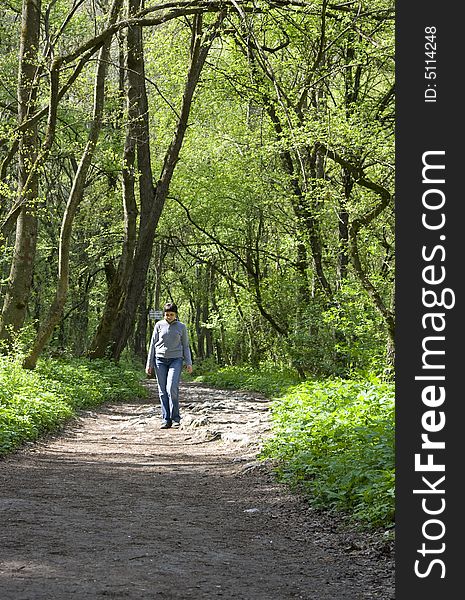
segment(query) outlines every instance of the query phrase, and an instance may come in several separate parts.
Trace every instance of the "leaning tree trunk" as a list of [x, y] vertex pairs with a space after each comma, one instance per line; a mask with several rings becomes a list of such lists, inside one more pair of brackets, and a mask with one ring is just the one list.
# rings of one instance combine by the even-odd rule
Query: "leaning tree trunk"
[[[308, 153], [308, 164], [304, 165], [302, 160], [294, 161], [291, 151], [285, 149], [281, 155], [282, 165], [290, 180], [290, 185], [292, 193], [291, 198], [292, 207], [298, 221], [309, 242], [314, 269], [318, 283], [325, 295], [330, 300], [333, 295], [332, 289], [324, 269], [323, 260], [323, 251], [320, 230], [320, 224], [317, 216], [320, 210], [316, 207], [309, 205], [308, 197], [318, 197], [317, 180], [319, 173], [321, 158], [316, 149], [314, 153]], [[284, 134], [284, 130], [272, 101], [267, 99], [266, 108], [279, 141]], [[312, 172], [311, 180], [315, 193], [309, 194], [303, 187], [299, 179], [298, 171], [295, 162], [303, 169], [308, 166]]]
[[368, 294], [374, 306], [383, 319], [386, 328], [388, 339], [388, 368], [392, 368], [395, 354], [395, 316], [393, 308], [386, 305], [381, 294], [374, 284], [363, 266], [358, 247], [358, 237], [361, 229], [369, 226], [392, 202], [393, 198], [389, 190], [366, 176], [363, 170], [351, 164], [332, 149], [320, 143], [318, 145], [322, 148], [327, 156], [342, 166], [358, 185], [372, 192], [379, 197], [379, 201], [367, 212], [353, 220], [349, 228], [349, 257], [355, 273], [363, 287]]
[[[140, 155], [143, 151], [140, 147], [141, 140], [148, 136], [147, 96], [145, 86], [145, 75], [141, 27], [129, 27], [126, 38], [127, 53], [125, 65], [123, 56], [120, 60], [120, 73], [127, 72], [126, 79], [127, 87], [126, 91], [127, 115], [128, 122], [123, 153], [122, 188], [122, 194], [124, 217], [124, 238], [121, 256], [116, 269], [112, 269], [112, 276], [107, 278], [107, 296], [102, 316], [88, 352], [89, 358], [103, 358], [107, 353], [116, 316], [124, 298], [124, 293], [129, 281], [137, 238], [137, 206], [135, 189], [136, 150]], [[130, 0], [129, 7], [130, 14], [137, 11], [140, 4], [139, 0]], [[121, 75], [120, 86], [121, 92], [124, 92], [124, 75]], [[106, 272], [110, 265], [106, 264]]]
[[[7, 342], [7, 348], [11, 345], [13, 335], [19, 331], [24, 323], [31, 290], [37, 242], [37, 216], [38, 176], [37, 171], [32, 168], [37, 158], [38, 146], [37, 124], [33, 122], [21, 134], [19, 141], [18, 197], [22, 199], [22, 206], [17, 220], [14, 252], [0, 322], [0, 338]], [[18, 119], [20, 126], [36, 111], [37, 87], [36, 75], [38, 66], [38, 49], [40, 33], [40, 20], [41, 0], [24, 0], [22, 12], [22, 24], [19, 59], [18, 104]]]
[[[202, 36], [202, 19], [200, 15], [194, 17], [191, 52], [191, 60], [183, 96], [177, 127], [172, 141], [166, 152], [161, 175], [155, 187], [147, 177], [140, 179], [141, 203], [141, 214], [138, 245], [135, 252], [132, 272], [125, 298], [114, 324], [112, 339], [110, 343], [111, 355], [114, 360], [118, 361], [133, 329], [137, 309], [145, 284], [152, 253], [153, 243], [157, 224], [160, 218], [185, 135], [194, 94], [203, 67], [213, 40], [217, 35], [225, 14], [221, 13], [207, 36]], [[142, 198], [144, 194], [146, 198], [151, 197], [151, 206], [143, 219]], [[146, 173], [150, 165], [146, 163]]]
[[[61, 319], [68, 292], [69, 280], [69, 261], [73, 221], [79, 206], [83, 198], [87, 175], [94, 153], [101, 127], [103, 114], [105, 95], [105, 83], [110, 52], [111, 38], [107, 38], [100, 51], [97, 67], [94, 94], [93, 117], [86, 146], [75, 176], [63, 217], [60, 235], [58, 266], [58, 280], [56, 292], [48, 314], [40, 328], [30, 351], [23, 361], [23, 367], [33, 370], [41, 353], [48, 342], [55, 327]], [[114, 0], [109, 15], [109, 24], [115, 22], [121, 8], [122, 0]]]

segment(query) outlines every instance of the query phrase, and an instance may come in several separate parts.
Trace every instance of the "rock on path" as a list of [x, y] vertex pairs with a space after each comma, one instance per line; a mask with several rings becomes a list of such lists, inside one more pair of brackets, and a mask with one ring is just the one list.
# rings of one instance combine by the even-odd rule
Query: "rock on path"
[[115, 403], [83, 413], [60, 434], [26, 448], [0, 461], [0, 599], [5, 600], [183, 599], [224, 598], [230, 600], [357, 600], [394, 598], [394, 571], [392, 549], [375, 535], [353, 532], [333, 518], [310, 509], [302, 500], [274, 481], [269, 466], [258, 463], [256, 455], [270, 430], [267, 399], [256, 394], [217, 390], [195, 384], [181, 384], [181, 407], [183, 422], [181, 429], [159, 430], [160, 421], [154, 381], [147, 381], [152, 398], [128, 403]]

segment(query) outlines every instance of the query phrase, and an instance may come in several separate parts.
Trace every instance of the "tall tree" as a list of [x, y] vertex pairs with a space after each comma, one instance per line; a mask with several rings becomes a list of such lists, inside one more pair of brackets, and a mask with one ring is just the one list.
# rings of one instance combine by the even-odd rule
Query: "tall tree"
[[[34, 167], [38, 150], [38, 135], [36, 122], [32, 121], [19, 134], [18, 180], [17, 193], [22, 202], [17, 222], [15, 243], [9, 278], [0, 321], [0, 337], [10, 346], [13, 336], [20, 330], [24, 323], [31, 289], [37, 241], [38, 225], [37, 211], [39, 180], [37, 171]], [[24, 0], [22, 9], [20, 49], [19, 55], [18, 100], [18, 122], [20, 126], [29, 120], [36, 111], [38, 87], [38, 47], [39, 49], [41, 0]]]
[[[126, 137], [123, 151], [122, 190], [124, 221], [124, 238], [120, 258], [116, 270], [111, 260], [107, 263], [106, 268], [108, 287], [106, 301], [101, 319], [88, 353], [91, 358], [104, 357], [108, 352], [114, 324], [119, 310], [124, 302], [126, 290], [130, 281], [137, 240], [137, 219], [138, 207], [136, 197], [136, 183], [139, 182], [139, 192], [141, 211], [141, 223], [146, 219], [148, 208], [153, 200], [152, 170], [150, 152], [149, 112], [146, 87], [145, 62], [143, 43], [143, 29], [139, 26], [128, 26], [126, 38], [126, 52], [120, 58], [120, 77], [122, 92], [126, 94], [127, 116]], [[128, 0], [128, 16], [133, 17], [143, 4], [140, 0]]]
[[[25, 368], [34, 369], [41, 353], [62, 316], [67, 296], [69, 281], [69, 269], [70, 247], [73, 224], [76, 213], [83, 198], [86, 180], [100, 132], [104, 109], [105, 87], [112, 37], [105, 40], [99, 53], [96, 70], [94, 92], [93, 115], [86, 145], [76, 172], [63, 217], [60, 233], [57, 288], [47, 316], [41, 325], [31, 348], [23, 362]], [[108, 15], [108, 24], [110, 25], [116, 21], [120, 12], [123, 0], [114, 0]]]
[[[134, 326], [136, 312], [146, 280], [151, 257], [156, 228], [162, 212], [185, 135], [192, 103], [201, 72], [214, 39], [218, 34], [225, 15], [221, 12], [215, 22], [210, 26], [203, 29], [203, 20], [201, 15], [194, 16], [192, 27], [191, 50], [190, 62], [176, 128], [171, 142], [166, 151], [160, 176], [156, 184], [152, 183], [148, 139], [149, 141], [148, 121], [142, 120], [143, 132], [142, 137], [138, 138], [138, 167], [141, 174], [139, 183], [141, 206], [141, 214], [139, 224], [138, 240], [134, 253], [130, 276], [112, 328], [111, 336], [107, 348], [95, 345], [94, 356], [110, 353], [113, 359], [119, 360]], [[145, 84], [142, 76], [139, 82], [139, 89]], [[144, 94], [138, 97], [145, 103]]]

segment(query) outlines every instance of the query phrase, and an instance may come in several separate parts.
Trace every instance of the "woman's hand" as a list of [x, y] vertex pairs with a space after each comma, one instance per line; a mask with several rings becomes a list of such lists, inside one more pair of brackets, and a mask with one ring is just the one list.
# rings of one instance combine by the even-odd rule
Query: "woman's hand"
[[186, 368], [187, 372], [190, 374], [192, 373], [193, 369], [192, 365], [187, 365]]
[[153, 368], [151, 367], [147, 367], [146, 369], [146, 373], [150, 378], [153, 374]]

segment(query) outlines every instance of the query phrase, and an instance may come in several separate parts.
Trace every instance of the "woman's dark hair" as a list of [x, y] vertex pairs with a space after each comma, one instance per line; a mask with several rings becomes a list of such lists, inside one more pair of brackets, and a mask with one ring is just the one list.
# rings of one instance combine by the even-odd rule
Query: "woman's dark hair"
[[176, 304], [174, 303], [167, 303], [164, 305], [163, 312], [163, 313], [170, 312], [178, 313], [178, 309]]

